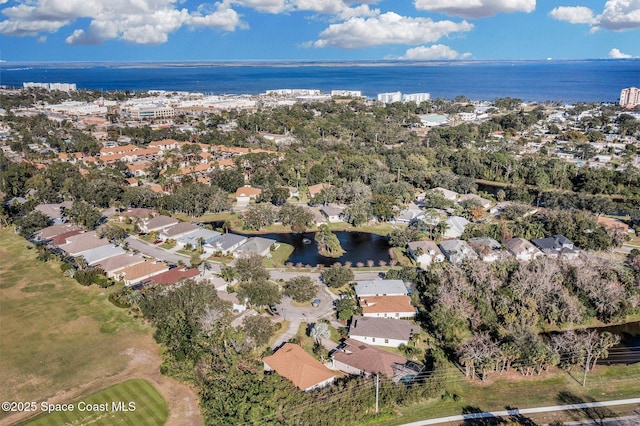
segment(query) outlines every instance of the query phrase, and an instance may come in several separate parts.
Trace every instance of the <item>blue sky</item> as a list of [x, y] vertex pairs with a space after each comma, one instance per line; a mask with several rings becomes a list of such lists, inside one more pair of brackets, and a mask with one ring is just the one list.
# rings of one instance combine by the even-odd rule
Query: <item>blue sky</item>
[[0, 0], [0, 59], [9, 62], [34, 61], [145, 61], [242, 60], [369, 60], [392, 59], [423, 60], [456, 59], [483, 60], [516, 59], [575, 59], [640, 57], [640, 0], [213, 0]]

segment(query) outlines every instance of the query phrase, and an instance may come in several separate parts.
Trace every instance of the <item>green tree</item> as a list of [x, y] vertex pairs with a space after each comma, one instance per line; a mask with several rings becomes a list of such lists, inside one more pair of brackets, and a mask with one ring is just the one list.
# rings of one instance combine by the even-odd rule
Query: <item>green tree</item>
[[280, 289], [277, 284], [261, 279], [257, 280], [241, 282], [238, 286], [237, 291], [238, 298], [241, 300], [245, 300], [252, 305], [257, 307], [270, 306], [280, 303], [281, 299]]
[[18, 226], [20, 235], [26, 238], [30, 237], [33, 233], [50, 225], [51, 225], [52, 221], [46, 215], [41, 212], [36, 210], [29, 213], [22, 218], [17, 220], [16, 223]]
[[322, 256], [332, 257], [336, 258], [341, 256], [345, 252], [342, 248], [340, 242], [335, 234], [332, 233], [327, 225], [323, 224], [324, 225], [320, 225], [319, 230], [314, 237], [316, 242], [318, 246], [318, 251]]
[[261, 315], [252, 315], [244, 318], [242, 325], [242, 327], [245, 332], [253, 342], [255, 347], [266, 345], [275, 331], [275, 324], [268, 318]]
[[339, 320], [346, 321], [350, 319], [355, 313], [357, 309], [356, 300], [352, 297], [345, 297], [336, 301], [336, 315]]
[[265, 281], [270, 278], [270, 274], [264, 266], [262, 257], [256, 254], [250, 254], [252, 255], [237, 258], [235, 262], [235, 268], [239, 280], [244, 282], [261, 281]]
[[66, 210], [65, 215], [69, 217], [73, 222], [81, 225], [88, 229], [95, 229], [102, 217], [100, 211], [83, 201], [75, 201], [70, 209]]
[[337, 264], [338, 265], [333, 265], [329, 268], [324, 270], [321, 274], [322, 281], [329, 287], [333, 288], [337, 288], [341, 287], [350, 282], [354, 280], [354, 274], [352, 269], [348, 267]]
[[287, 281], [284, 287], [283, 294], [291, 298], [297, 302], [302, 303], [310, 301], [317, 295], [318, 290], [318, 286], [309, 276], [296, 276]]

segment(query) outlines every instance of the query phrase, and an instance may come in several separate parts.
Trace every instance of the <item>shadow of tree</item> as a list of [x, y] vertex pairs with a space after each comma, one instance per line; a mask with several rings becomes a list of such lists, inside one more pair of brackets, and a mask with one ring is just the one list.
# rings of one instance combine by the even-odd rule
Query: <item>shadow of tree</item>
[[[461, 425], [476, 426], [495, 426], [504, 425], [506, 422], [501, 418], [489, 415], [477, 407], [465, 406], [462, 410], [462, 415], [468, 416]], [[481, 416], [488, 416], [486, 417], [480, 417]], [[478, 417], [473, 417], [477, 415]]]
[[[509, 420], [510, 424], [513, 424], [523, 426], [539, 426], [531, 419], [518, 412], [515, 412], [509, 415]], [[507, 406], [504, 408], [508, 411], [515, 411], [519, 410], [515, 407]]]
[[[603, 425], [603, 419], [610, 417], [615, 417], [615, 413], [610, 410], [606, 407], [593, 407], [589, 408], [578, 408], [574, 410], [566, 411], [574, 420], [583, 420], [585, 417], [591, 420], [596, 424]], [[588, 403], [596, 401], [592, 398], [588, 397], [584, 398], [576, 395], [570, 392], [563, 391], [558, 394], [557, 399], [558, 403], [562, 405]]]

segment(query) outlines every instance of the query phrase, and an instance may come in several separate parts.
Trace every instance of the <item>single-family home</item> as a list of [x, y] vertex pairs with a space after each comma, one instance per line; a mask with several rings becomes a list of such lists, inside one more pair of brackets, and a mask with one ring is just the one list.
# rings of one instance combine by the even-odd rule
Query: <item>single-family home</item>
[[312, 198], [319, 194], [322, 190], [326, 188], [330, 188], [332, 185], [324, 183], [319, 183], [321, 184], [312, 185], [308, 187], [309, 198]]
[[478, 258], [477, 253], [473, 250], [471, 246], [464, 241], [460, 240], [445, 240], [440, 243], [440, 247], [442, 252], [449, 262], [456, 264], [459, 264], [467, 260], [474, 260]]
[[401, 344], [408, 344], [414, 334], [419, 333], [420, 328], [408, 321], [400, 319], [377, 318], [373, 317], [353, 316], [349, 326], [349, 338], [365, 343], [378, 346], [397, 347]]
[[256, 254], [260, 256], [265, 256], [270, 257], [270, 249], [276, 242], [276, 240], [259, 237], [253, 237], [246, 241], [234, 251], [234, 256], [239, 257], [248, 256], [252, 254]]
[[206, 248], [211, 247], [212, 252], [220, 252], [225, 255], [233, 252], [245, 242], [247, 241], [247, 237], [231, 233], [227, 233], [222, 235], [217, 239], [212, 242], [205, 245]]
[[432, 188], [432, 191], [436, 192], [443, 196], [446, 199], [450, 201], [456, 201], [460, 195], [456, 192], [442, 187], [434, 187], [436, 188]]
[[488, 209], [492, 204], [492, 202], [475, 194], [466, 194], [461, 196], [457, 199], [457, 203], [462, 204], [466, 202], [475, 203], [484, 209]]
[[406, 286], [402, 280], [364, 280], [362, 281], [356, 281], [354, 288], [357, 297], [378, 296], [405, 296], [408, 294]]
[[100, 268], [105, 271], [106, 275], [111, 278], [115, 276], [119, 271], [127, 267], [140, 263], [145, 262], [145, 258], [140, 255], [132, 253], [124, 253], [119, 255], [105, 259], [92, 265]]
[[343, 214], [344, 208], [340, 206], [333, 204], [323, 205], [320, 209], [321, 213], [326, 217], [328, 222], [332, 223], [343, 222]]
[[396, 214], [392, 221], [394, 223], [408, 225], [416, 221], [424, 218], [425, 216], [424, 212], [418, 208], [410, 208], [402, 210], [397, 214]]
[[104, 260], [118, 255], [124, 254], [125, 250], [121, 247], [113, 244], [109, 244], [91, 249], [84, 252], [82, 254], [87, 264], [91, 266]]
[[237, 189], [235, 195], [238, 206], [244, 206], [248, 205], [251, 200], [255, 200], [262, 192], [262, 190], [258, 188], [254, 188], [248, 185], [246, 185]]
[[625, 233], [633, 232], [633, 230], [629, 228], [629, 226], [623, 222], [617, 219], [611, 218], [604, 216], [597, 216], [597, 222], [604, 226], [608, 231], [613, 231], [617, 230], [621, 231]]
[[203, 228], [198, 227], [198, 229], [194, 231], [174, 238], [178, 247], [183, 247], [189, 244], [193, 247], [198, 247], [202, 244], [203, 249], [206, 251], [208, 248], [211, 252], [212, 250], [209, 244], [210, 244], [223, 235], [219, 232]]
[[168, 266], [165, 263], [157, 261], [145, 261], [145, 262], [136, 264], [126, 267], [115, 274], [116, 278], [124, 281], [125, 285], [132, 286], [141, 282], [153, 276], [169, 270]]
[[426, 268], [433, 262], [439, 263], [445, 261], [445, 257], [435, 242], [431, 241], [413, 241], [408, 243], [407, 248], [409, 253], [415, 261], [419, 264], [421, 268]]
[[121, 223], [127, 220], [140, 219], [149, 219], [156, 215], [156, 213], [153, 209], [145, 208], [130, 208], [125, 211], [120, 212], [118, 215], [118, 219]]
[[272, 355], [265, 357], [263, 360], [265, 371], [274, 371], [281, 376], [286, 378], [299, 388], [305, 392], [310, 391], [324, 387], [332, 383], [336, 377], [335, 373], [330, 370], [299, 346], [291, 343], [286, 343]]
[[555, 235], [549, 238], [533, 239], [531, 241], [542, 253], [548, 257], [553, 258], [564, 257], [569, 259], [573, 259], [577, 258], [579, 253], [572, 241], [562, 235]]
[[67, 221], [64, 212], [65, 209], [70, 209], [74, 203], [70, 201], [66, 201], [61, 203], [47, 204], [40, 204], [35, 206], [35, 210], [41, 212], [46, 216], [55, 224], [61, 224]]
[[468, 239], [468, 243], [484, 262], [493, 262], [503, 257], [504, 253], [502, 250], [502, 245], [493, 238], [485, 237], [476, 237]]
[[506, 248], [509, 253], [514, 256], [517, 260], [526, 261], [532, 260], [538, 258], [544, 254], [530, 242], [528, 240], [521, 238], [512, 238], [512, 239], [503, 240], [503, 244]]
[[179, 268], [174, 268], [156, 275], [149, 277], [147, 281], [153, 284], [166, 285], [171, 285], [176, 283], [184, 279], [193, 278], [198, 276], [201, 272], [196, 268], [192, 268], [188, 269], [184, 267], [177, 267]]
[[83, 230], [80, 226], [73, 224], [63, 223], [49, 226], [38, 231], [33, 235], [33, 240], [39, 242], [47, 242], [52, 240], [56, 237], [60, 235], [68, 233], [77, 231], [78, 234]]
[[395, 319], [404, 318], [413, 318], [416, 314], [416, 309], [411, 303], [411, 298], [405, 294], [401, 296], [366, 296], [358, 298], [359, 305], [362, 311], [362, 315], [366, 317], [391, 318]]
[[151, 218], [143, 219], [138, 225], [140, 229], [143, 233], [149, 233], [155, 231], [160, 232], [166, 228], [176, 225], [180, 222], [176, 219], [168, 216], [159, 215]]
[[443, 236], [446, 239], [460, 238], [464, 232], [467, 226], [470, 222], [465, 218], [461, 216], [452, 216], [447, 218], [445, 222], [447, 226]]
[[71, 236], [66, 239], [66, 243], [59, 245], [58, 248], [64, 251], [71, 256], [80, 256], [84, 252], [101, 246], [111, 244], [107, 239], [98, 237], [96, 231], [90, 231]]
[[175, 239], [180, 237], [185, 236], [200, 229], [198, 226], [187, 222], [179, 222], [177, 224], [163, 228], [158, 234], [158, 238], [164, 241], [171, 239]]
[[403, 365], [407, 362], [406, 358], [398, 354], [395, 354], [374, 346], [352, 339], [348, 338], [333, 351], [331, 355], [331, 367], [352, 375], [362, 375], [366, 376], [376, 374], [381, 374], [389, 378], [394, 378], [394, 365]]

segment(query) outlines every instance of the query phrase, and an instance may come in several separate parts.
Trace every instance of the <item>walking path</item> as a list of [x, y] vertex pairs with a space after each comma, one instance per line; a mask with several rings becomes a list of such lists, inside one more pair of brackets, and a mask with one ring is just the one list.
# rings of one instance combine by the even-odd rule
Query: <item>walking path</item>
[[576, 410], [634, 404], [640, 404], [640, 398], [607, 401], [551, 406], [509, 410], [490, 412], [472, 413], [425, 420], [405, 424], [401, 426], [417, 426], [432, 425], [442, 423], [463, 421], [476, 419], [491, 418], [498, 418], [504, 416], [510, 416], [528, 414], [542, 413], [556, 411], [565, 411]]

